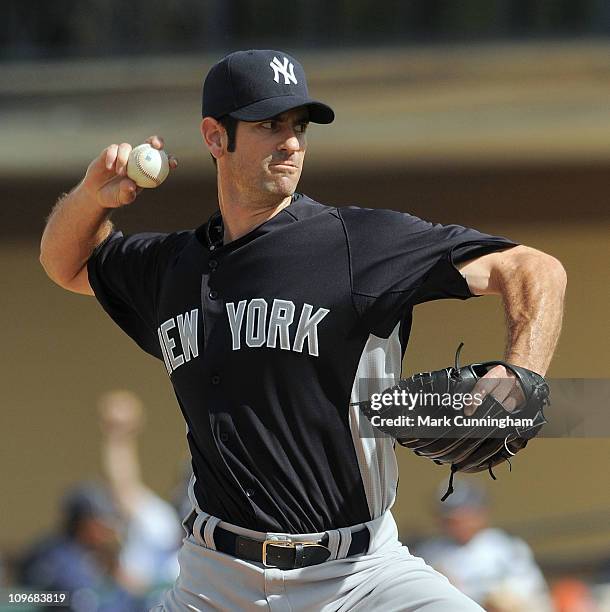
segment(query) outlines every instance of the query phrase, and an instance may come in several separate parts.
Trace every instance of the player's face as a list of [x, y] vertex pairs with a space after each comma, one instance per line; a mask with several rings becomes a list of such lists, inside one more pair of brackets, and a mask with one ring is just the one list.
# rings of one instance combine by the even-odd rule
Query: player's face
[[445, 532], [456, 541], [461, 544], [465, 544], [471, 540], [476, 534], [487, 526], [487, 513], [484, 509], [463, 507], [455, 510], [444, 518], [442, 524]]
[[227, 156], [229, 169], [234, 181], [239, 185], [240, 190], [251, 195], [254, 201], [266, 196], [285, 198], [294, 193], [301, 175], [307, 143], [306, 132], [308, 121], [308, 113], [306, 108], [297, 108], [264, 121], [254, 122], [239, 122], [237, 130], [235, 151]]

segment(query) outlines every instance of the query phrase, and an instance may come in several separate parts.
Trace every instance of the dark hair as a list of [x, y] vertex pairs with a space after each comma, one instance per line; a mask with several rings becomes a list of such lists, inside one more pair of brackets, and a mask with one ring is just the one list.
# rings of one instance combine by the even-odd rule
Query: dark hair
[[[238, 120], [231, 116], [227, 114], [220, 117], [218, 121], [224, 128], [227, 134], [228, 141], [227, 148], [227, 152], [234, 152], [236, 147], [236, 135]], [[215, 166], [217, 164], [217, 160], [212, 156], [213, 161]]]
[[80, 526], [85, 519], [94, 518], [111, 520], [119, 514], [108, 490], [103, 486], [93, 482], [84, 482], [75, 485], [66, 492], [61, 500], [61, 510], [64, 532], [69, 537], [75, 537]]
[[225, 129], [227, 133], [228, 142], [227, 149], [230, 152], [234, 152], [236, 145], [236, 135], [238, 120], [230, 115], [225, 115], [220, 117], [218, 121]]

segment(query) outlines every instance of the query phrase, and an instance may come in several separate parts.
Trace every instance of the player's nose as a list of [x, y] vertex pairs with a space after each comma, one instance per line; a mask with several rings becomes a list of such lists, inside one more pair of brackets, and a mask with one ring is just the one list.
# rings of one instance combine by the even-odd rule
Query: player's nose
[[282, 138], [279, 144], [280, 150], [297, 151], [303, 148], [302, 135], [298, 133], [294, 127], [288, 126], [282, 133]]

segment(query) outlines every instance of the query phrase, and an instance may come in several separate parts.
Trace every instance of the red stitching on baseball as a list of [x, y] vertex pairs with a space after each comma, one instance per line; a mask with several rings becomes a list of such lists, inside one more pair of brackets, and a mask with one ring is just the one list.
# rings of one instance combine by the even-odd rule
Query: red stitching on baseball
[[140, 162], [140, 156], [145, 152], [143, 151], [138, 151], [136, 155], [136, 165], [141, 172], [148, 178], [150, 179], [158, 186], [160, 183], [159, 179], [148, 173], [142, 166]]

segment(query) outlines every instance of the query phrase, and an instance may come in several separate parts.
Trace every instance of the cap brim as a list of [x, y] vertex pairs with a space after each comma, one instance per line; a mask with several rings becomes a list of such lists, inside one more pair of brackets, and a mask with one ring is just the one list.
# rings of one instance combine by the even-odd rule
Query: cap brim
[[297, 96], [280, 96], [258, 101], [228, 114], [235, 118], [244, 121], [259, 121], [271, 118], [275, 116], [298, 107], [305, 106], [309, 109], [309, 121], [321, 124], [330, 124], [335, 118], [334, 112], [329, 106], [316, 100], [309, 98]]

